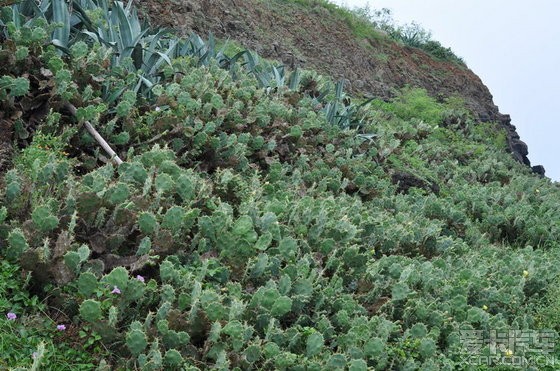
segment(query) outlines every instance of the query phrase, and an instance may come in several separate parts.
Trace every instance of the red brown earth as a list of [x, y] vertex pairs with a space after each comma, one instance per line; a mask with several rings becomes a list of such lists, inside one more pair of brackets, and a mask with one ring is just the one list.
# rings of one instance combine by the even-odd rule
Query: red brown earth
[[449, 61], [437, 60], [422, 50], [401, 45], [380, 34], [379, 37], [360, 38], [355, 35], [347, 21], [336, 12], [332, 12], [319, 2], [308, 1], [306, 6], [289, 1], [267, 0], [144, 0], [138, 5], [154, 24], [175, 29], [181, 34], [186, 35], [193, 31], [203, 36], [211, 32], [219, 38], [234, 40], [265, 57], [279, 60], [292, 67], [296, 66], [314, 70], [337, 79], [347, 79], [346, 87], [354, 94], [384, 98], [391, 98], [397, 90], [407, 85], [426, 89], [429, 94], [439, 99], [455, 95], [460, 96], [479, 121], [496, 121], [507, 130], [510, 149], [517, 160], [529, 165], [527, 146], [519, 138], [509, 116], [500, 114], [489, 90], [475, 73], [465, 66]]

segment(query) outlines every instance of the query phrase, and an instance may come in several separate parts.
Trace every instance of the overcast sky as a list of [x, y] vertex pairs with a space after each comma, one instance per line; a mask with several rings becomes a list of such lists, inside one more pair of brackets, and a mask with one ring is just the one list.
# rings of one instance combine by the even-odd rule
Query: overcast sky
[[337, 0], [333, 2], [351, 7], [368, 5], [374, 9], [388, 8], [392, 10], [393, 17], [399, 24], [416, 21], [432, 32], [433, 38], [452, 50], [464, 59], [469, 67], [478, 75], [489, 88], [494, 98], [494, 103], [499, 106], [500, 112], [510, 114], [521, 138], [529, 146], [529, 155], [532, 165], [543, 164], [546, 169], [546, 175], [556, 181], [560, 181], [560, 93], [560, 0], [466, 0], [460, 1], [442, 0]]

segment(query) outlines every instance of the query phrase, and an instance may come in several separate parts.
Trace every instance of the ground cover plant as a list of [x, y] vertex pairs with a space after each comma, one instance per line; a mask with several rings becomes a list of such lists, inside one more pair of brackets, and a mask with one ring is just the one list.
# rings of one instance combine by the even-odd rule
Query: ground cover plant
[[[113, 369], [256, 369], [311, 370], [336, 369], [485, 369], [465, 362], [465, 331], [541, 331], [551, 338], [547, 348], [497, 346], [492, 367], [515, 357], [545, 356], [537, 368], [554, 367], [560, 353], [555, 345], [558, 309], [560, 211], [558, 186], [515, 161], [507, 151], [504, 133], [492, 123], [477, 123], [454, 96], [437, 102], [421, 89], [404, 88], [394, 100], [358, 101], [344, 94], [343, 85], [310, 71], [290, 70], [243, 50], [229, 56], [211, 36], [206, 40], [195, 34], [184, 41], [140, 22], [131, 3], [86, 0], [52, 1], [25, 1], [2, 9], [1, 81], [2, 119], [11, 122], [14, 154], [1, 178], [0, 237], [1, 273], [0, 308], [3, 312], [0, 340], [3, 368], [68, 370]], [[83, 126], [88, 121], [124, 161], [117, 166]]]

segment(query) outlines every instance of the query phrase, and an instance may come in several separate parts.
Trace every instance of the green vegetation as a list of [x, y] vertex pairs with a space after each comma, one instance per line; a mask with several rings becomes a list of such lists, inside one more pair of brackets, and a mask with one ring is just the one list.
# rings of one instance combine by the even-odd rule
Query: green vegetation
[[[560, 191], [556, 184], [536, 176], [508, 155], [503, 134], [494, 124], [476, 124], [456, 97], [439, 104], [423, 90], [407, 88], [394, 101], [351, 102], [341, 82], [333, 83], [311, 71], [290, 71], [244, 50], [232, 56], [195, 34], [185, 41], [141, 25], [132, 6], [101, 0], [74, 0], [70, 11], [63, 0], [44, 0], [39, 7], [31, 0], [2, 9], [1, 81], [2, 111], [13, 123], [16, 155], [1, 181], [0, 234], [1, 275], [0, 286], [2, 368], [69, 370], [256, 369], [268, 370], [467, 369], [462, 331], [557, 330], [560, 245]], [[82, 125], [90, 122], [125, 161], [114, 166]], [[498, 347], [497, 356], [513, 357], [512, 349]], [[558, 349], [552, 349], [547, 359], [560, 363]], [[519, 347], [514, 355], [531, 356], [529, 351]]]

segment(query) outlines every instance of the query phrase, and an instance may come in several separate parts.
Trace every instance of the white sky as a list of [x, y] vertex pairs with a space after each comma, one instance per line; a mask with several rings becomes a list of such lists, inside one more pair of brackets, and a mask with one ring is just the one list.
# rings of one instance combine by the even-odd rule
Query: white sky
[[415, 21], [432, 32], [433, 38], [463, 57], [467, 64], [489, 88], [502, 113], [510, 114], [520, 136], [528, 145], [532, 165], [541, 164], [545, 166], [547, 176], [560, 182], [560, 130], [558, 126], [560, 106], [560, 0], [466, 0], [460, 1], [442, 0], [336, 0], [332, 2], [351, 7], [368, 5], [373, 9], [390, 8], [394, 19], [400, 24]]

